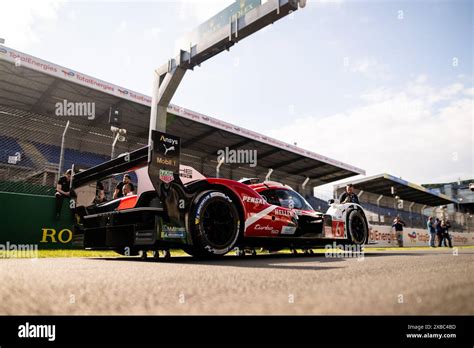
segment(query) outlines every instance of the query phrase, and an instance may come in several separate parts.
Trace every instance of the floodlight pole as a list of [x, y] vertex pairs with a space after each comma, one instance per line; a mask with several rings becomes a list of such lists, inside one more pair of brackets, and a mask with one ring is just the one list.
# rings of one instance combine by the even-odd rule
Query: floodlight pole
[[120, 135], [118, 131], [117, 134], [115, 136], [112, 146], [111, 155], [111, 159], [114, 159], [115, 155], [115, 150], [116, 144], [118, 140]]
[[65, 127], [62, 135], [61, 144], [60, 157], [59, 161], [58, 174], [58, 178], [61, 177], [62, 172], [64, 160], [64, 149], [66, 133], [67, 133], [70, 123], [70, 121], [68, 120]]
[[[303, 196], [306, 196], [306, 186], [310, 180], [310, 178], [308, 177], [306, 177], [301, 186], [301, 188]], [[315, 195], [314, 194], [314, 187], [313, 189], [313, 193], [312, 191], [311, 196]]]
[[273, 169], [271, 168], [270, 167], [265, 177], [264, 181], [268, 181], [269, 180], [272, 173], [273, 173]]
[[377, 201], [378, 212], [378, 216], [379, 222], [380, 224], [380, 204], [381, 198], [382, 200], [384, 196], [382, 195], [380, 195], [377, 199], [376, 203]]
[[412, 228], [413, 226], [413, 221], [412, 212], [412, 208], [415, 203], [416, 202], [411, 202], [408, 208], [409, 209], [410, 217], [410, 222]]
[[221, 166], [224, 162], [225, 158], [223, 156], [218, 163], [216, 167], [216, 178], [219, 178], [220, 176], [220, 168]]
[[423, 205], [421, 209], [421, 214], [423, 219], [423, 223], [427, 222], [425, 221], [424, 220], [424, 212], [427, 206], [428, 205]]
[[253, 34], [266, 26], [271, 24], [280, 19], [306, 5], [306, 0], [268, 0], [257, 7], [252, 9], [240, 17], [231, 17], [228, 24], [222, 26], [204, 37], [196, 44], [189, 43], [189, 51], [181, 50], [177, 57], [169, 60], [168, 63], [155, 71], [154, 78], [151, 110], [150, 117], [149, 140], [149, 159], [153, 145], [152, 138], [152, 134], [154, 130], [166, 132], [166, 127], [167, 109], [172, 98], [185, 74], [186, 70], [191, 69], [217, 54], [226, 50], [242, 39]]

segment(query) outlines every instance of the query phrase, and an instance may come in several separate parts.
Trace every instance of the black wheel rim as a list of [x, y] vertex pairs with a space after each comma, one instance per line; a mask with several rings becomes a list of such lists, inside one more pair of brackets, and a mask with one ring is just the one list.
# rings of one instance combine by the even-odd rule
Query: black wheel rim
[[235, 228], [236, 224], [235, 223], [236, 217], [234, 212], [228, 202], [217, 200], [209, 203], [205, 208], [202, 220], [203, 233], [204, 233], [207, 240], [210, 245], [215, 248], [220, 248], [227, 247], [232, 241], [236, 233]]
[[364, 241], [365, 235], [365, 226], [364, 222], [360, 216], [354, 216], [351, 221], [351, 233], [353, 241], [354, 242], [358, 243], [362, 243]]

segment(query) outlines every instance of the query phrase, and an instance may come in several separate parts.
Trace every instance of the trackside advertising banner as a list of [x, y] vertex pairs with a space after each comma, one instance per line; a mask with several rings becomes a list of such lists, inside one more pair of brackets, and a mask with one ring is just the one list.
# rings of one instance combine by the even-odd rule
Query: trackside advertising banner
[[2, 216], [0, 224], [0, 252], [7, 250], [11, 247], [17, 246], [33, 245], [40, 249], [69, 249], [73, 247], [71, 242], [73, 237], [72, 226], [72, 215], [67, 200], [64, 200], [60, 219], [55, 219], [55, 198], [51, 196], [46, 196], [14, 193], [4, 192], [0, 192], [0, 207], [2, 212]]
[[[144, 105], [150, 106], [153, 98], [81, 73], [49, 62], [12, 49], [4, 46], [0, 45], [0, 60], [8, 61], [17, 66], [22, 66], [37, 71], [90, 88]], [[220, 120], [177, 106], [170, 104], [168, 108], [168, 112], [179, 116], [185, 118], [239, 135], [307, 157], [361, 174], [365, 174], [365, 170], [338, 161], [278, 140]]]
[[[398, 245], [395, 231], [389, 226], [375, 226], [373, 225], [369, 227], [369, 247], [397, 247]], [[403, 232], [403, 246], [407, 247], [414, 246], [412, 247], [429, 246], [429, 234], [425, 229], [405, 228]], [[450, 232], [453, 244], [453, 246], [459, 246], [474, 245], [474, 233], [470, 233]]]

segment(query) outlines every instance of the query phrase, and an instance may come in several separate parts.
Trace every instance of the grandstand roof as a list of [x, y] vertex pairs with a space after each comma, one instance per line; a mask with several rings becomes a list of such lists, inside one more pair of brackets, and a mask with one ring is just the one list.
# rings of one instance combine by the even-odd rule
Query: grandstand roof
[[[120, 109], [121, 127], [126, 128], [128, 134], [147, 139], [148, 133], [151, 97], [118, 86], [0, 45], [0, 104], [48, 116], [55, 115], [55, 104], [65, 100], [73, 102], [95, 102], [95, 120], [89, 120], [85, 117], [74, 117], [74, 122], [100, 128], [109, 129], [109, 107]], [[313, 186], [331, 182], [359, 174], [365, 174], [364, 170], [237, 126], [175, 105], [170, 105], [168, 119], [167, 132], [181, 136], [183, 150], [190, 149], [202, 155], [203, 160], [215, 158], [218, 150], [227, 147], [231, 149], [257, 149], [258, 168], [272, 168], [292, 176], [310, 177]]]
[[336, 189], [346, 186], [348, 183], [352, 183], [355, 189], [386, 196], [392, 196], [391, 187], [395, 187], [395, 195], [399, 196], [400, 199], [430, 206], [435, 206], [456, 203], [458, 202], [443, 194], [439, 194], [417, 184], [415, 184], [388, 174], [380, 174], [374, 176], [335, 185]]

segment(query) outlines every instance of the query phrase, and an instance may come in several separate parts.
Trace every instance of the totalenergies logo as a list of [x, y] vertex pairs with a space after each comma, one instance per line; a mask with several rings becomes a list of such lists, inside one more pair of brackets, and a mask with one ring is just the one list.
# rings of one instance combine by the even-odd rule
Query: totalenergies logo
[[66, 77], [74, 77], [75, 75], [75, 73], [71, 71], [68, 71], [63, 69], [61, 70]]
[[459, 235], [454, 235], [453, 238], [453, 242], [457, 244], [462, 244], [460, 245], [468, 244], [468, 239], [467, 237], [457, 236]]

